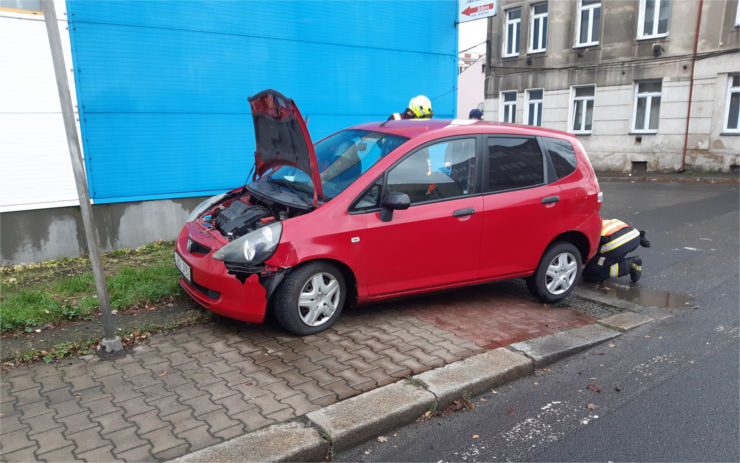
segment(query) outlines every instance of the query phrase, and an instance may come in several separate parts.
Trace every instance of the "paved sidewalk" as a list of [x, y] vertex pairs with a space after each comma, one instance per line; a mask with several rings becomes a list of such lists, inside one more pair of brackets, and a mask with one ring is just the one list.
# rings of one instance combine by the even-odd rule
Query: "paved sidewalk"
[[13, 369], [2, 374], [0, 401], [0, 454], [3, 461], [151, 461], [171, 459], [275, 423], [287, 421], [342, 400], [416, 374], [466, 358], [488, 349], [590, 323], [595, 319], [570, 310], [549, 307], [512, 294], [507, 285], [487, 285], [476, 288], [399, 301], [346, 311], [334, 327], [317, 335], [297, 338], [266, 325], [254, 326], [223, 320], [216, 323], [178, 330], [175, 334], [153, 336], [150, 342], [112, 360], [93, 355], [51, 364], [39, 364]]

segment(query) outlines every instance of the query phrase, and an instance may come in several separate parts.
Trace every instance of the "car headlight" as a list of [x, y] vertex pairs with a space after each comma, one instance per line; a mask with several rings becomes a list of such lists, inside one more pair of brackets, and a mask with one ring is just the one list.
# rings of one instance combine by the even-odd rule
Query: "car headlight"
[[215, 259], [229, 262], [253, 265], [259, 264], [271, 257], [274, 253], [280, 240], [283, 225], [279, 222], [274, 222], [270, 224], [253, 231], [239, 238], [224, 246], [215, 252], [212, 257]]
[[191, 222], [195, 220], [204, 212], [210, 207], [225, 198], [226, 193], [213, 196], [203, 201], [197, 206], [193, 210], [187, 218], [186, 222]]

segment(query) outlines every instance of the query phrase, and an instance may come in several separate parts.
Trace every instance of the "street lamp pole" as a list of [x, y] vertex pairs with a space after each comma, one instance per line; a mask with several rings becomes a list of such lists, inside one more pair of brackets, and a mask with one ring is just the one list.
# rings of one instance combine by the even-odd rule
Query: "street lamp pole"
[[82, 218], [100, 306], [103, 319], [104, 337], [101, 343], [105, 348], [107, 352], [119, 351], [123, 348], [120, 337], [115, 335], [107, 286], [104, 273], [97, 230], [94, 224], [92, 208], [90, 204], [88, 189], [83, 167], [74, 114], [65, 67], [56, 13], [53, 0], [42, 0], [41, 5], [47, 31], [66, 134], [81, 211]]

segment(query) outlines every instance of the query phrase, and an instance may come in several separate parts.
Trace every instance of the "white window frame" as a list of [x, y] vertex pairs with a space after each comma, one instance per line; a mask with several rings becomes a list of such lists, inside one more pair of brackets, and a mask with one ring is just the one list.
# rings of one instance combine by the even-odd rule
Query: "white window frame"
[[[740, 86], [736, 87], [732, 87], [732, 81], [734, 77], [738, 77], [738, 74], [729, 74], [728, 78], [725, 108], [725, 114], [722, 133], [733, 134], [740, 134], [740, 117], [739, 115], [738, 126], [737, 128], [729, 128], [730, 104], [732, 94], [736, 93], [740, 95]], [[738, 8], [740, 9], [740, 3]]]
[[[529, 125], [530, 116], [531, 112], [531, 105], [535, 105], [535, 124], [531, 125], [533, 126], [542, 127], [542, 119], [544, 96], [544, 88], [535, 88], [533, 89], [526, 89], [525, 92], [525, 113], [524, 124]], [[533, 100], [531, 97], [531, 91], [542, 91], [542, 98]], [[537, 106], [539, 106], [539, 111], [537, 110]], [[539, 121], [537, 119], [539, 115]]]
[[[602, 2], [591, 4], [585, 6], [582, 4], [582, 0], [578, 0], [578, 4], [576, 16], [575, 41], [574, 48], [583, 47], [594, 46], [599, 44], [600, 37], [593, 37], [594, 29], [594, 21], [593, 23], [594, 9], [602, 9]], [[583, 43], [580, 42], [581, 19], [583, 10], [589, 10], [589, 35], [591, 40]], [[600, 14], [600, 21], [604, 14]], [[601, 31], [601, 26], [599, 29], [599, 34]]]
[[[632, 128], [632, 133], [649, 134], [654, 134], [658, 132], [658, 128], [653, 129], [649, 128], [651, 110], [654, 97], [662, 98], [662, 80], [649, 80], [647, 81], [639, 81], [635, 82], [634, 91], [633, 109]], [[637, 116], [638, 98], [646, 98], [645, 115], [643, 119], [645, 125], [641, 128], [636, 128]], [[653, 91], [649, 92], [639, 92], [639, 84], [644, 83], [655, 83], [660, 82], [661, 86], [661, 90], [657, 92]], [[657, 123], [659, 128], [659, 126], [660, 116]]]
[[658, 32], [660, 12], [662, 8], [668, 8], [670, 13], [670, 0], [655, 0], [655, 6], [653, 14], [653, 33], [649, 34], [644, 34], [644, 26], [647, 0], [639, 0], [639, 11], [637, 29], [637, 40], [659, 38], [668, 36], [669, 29], [666, 25], [666, 32], [662, 33]]
[[[509, 37], [509, 25], [514, 25], [515, 34], [519, 36], [519, 41], [521, 45], [521, 7], [515, 7], [505, 11], [504, 16], [504, 36], [502, 54], [503, 58], [519, 56], [519, 49], [517, 48], [511, 53], [507, 53], [512, 37]], [[515, 10], [519, 10], [519, 18], [513, 19], [509, 19], [509, 14]]]
[[[516, 123], [516, 108], [518, 97], [518, 92], [515, 90], [508, 91], [501, 91], [499, 95], [499, 121], [506, 123]], [[509, 113], [511, 117], [510, 120], [505, 120], [504, 115], [504, 110], [507, 105], [512, 107]], [[515, 99], [511, 102], [506, 102], [504, 96], [507, 93], [512, 93], [515, 95]]]
[[[571, 133], [585, 135], [591, 135], [593, 128], [593, 113], [595, 110], [595, 102], [596, 84], [585, 84], [581, 85], [571, 86], [568, 122], [568, 131]], [[591, 130], [582, 129], [578, 130], [574, 129], [576, 101], [583, 101], [583, 110], [582, 114], [581, 127], [585, 127], [585, 121], [587, 112], [586, 110], [588, 101], [593, 101], [592, 111]], [[594, 91], [594, 96], [584, 96], [576, 98], [576, 90], [577, 88], [593, 87]]]
[[[547, 41], [547, 34], [545, 30], [545, 25], [548, 21], [549, 5], [546, 1], [541, 3], [534, 4], [530, 7], [529, 30], [528, 53], [532, 54], [537, 53], [542, 53], [546, 51]], [[548, 9], [547, 12], [535, 14], [535, 6], [541, 6], [543, 3]], [[535, 30], [535, 19], [540, 19], [538, 31]], [[539, 36], [539, 43], [535, 44], [535, 31]]]

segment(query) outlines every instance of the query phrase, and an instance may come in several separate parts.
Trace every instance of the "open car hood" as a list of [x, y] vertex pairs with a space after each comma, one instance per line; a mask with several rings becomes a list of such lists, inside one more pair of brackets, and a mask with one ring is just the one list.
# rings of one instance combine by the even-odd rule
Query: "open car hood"
[[249, 98], [254, 124], [256, 144], [255, 161], [255, 177], [260, 176], [271, 169], [275, 169], [281, 166], [292, 166], [306, 173], [311, 178], [314, 188], [313, 204], [317, 205], [318, 199], [323, 199], [322, 187], [314, 148], [304, 120], [293, 100], [274, 90], [269, 89], [260, 92]]

